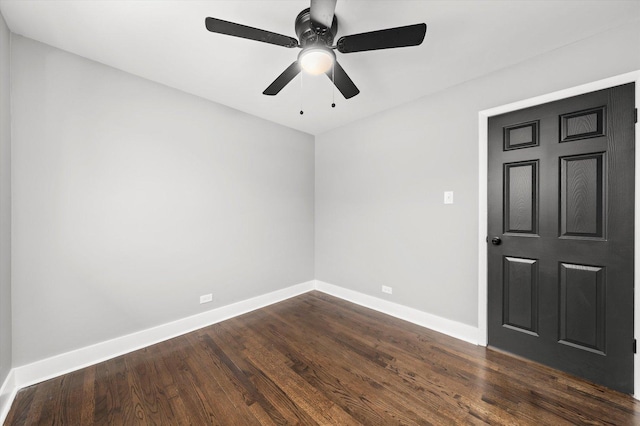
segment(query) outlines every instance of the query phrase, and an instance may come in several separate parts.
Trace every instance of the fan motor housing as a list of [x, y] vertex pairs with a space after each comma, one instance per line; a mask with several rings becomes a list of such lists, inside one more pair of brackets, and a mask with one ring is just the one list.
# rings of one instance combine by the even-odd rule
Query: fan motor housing
[[308, 45], [322, 44], [327, 46], [331, 46], [338, 29], [338, 24], [337, 17], [334, 15], [331, 28], [326, 28], [322, 26], [315, 27], [311, 21], [310, 8], [307, 8], [299, 13], [295, 21], [295, 31], [298, 37], [300, 46], [303, 48]]

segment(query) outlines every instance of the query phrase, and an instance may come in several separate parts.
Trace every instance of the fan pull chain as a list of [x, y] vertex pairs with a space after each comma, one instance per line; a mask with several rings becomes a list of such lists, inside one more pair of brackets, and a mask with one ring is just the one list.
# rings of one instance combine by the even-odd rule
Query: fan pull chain
[[300, 115], [302, 115], [304, 114], [303, 107], [303, 97], [304, 99], [303, 92], [303, 72], [301, 72], [300, 75]]
[[332, 84], [333, 82], [332, 89], [332, 105], [331, 103], [332, 108], [335, 108], [335, 60], [334, 63], [332, 65]]

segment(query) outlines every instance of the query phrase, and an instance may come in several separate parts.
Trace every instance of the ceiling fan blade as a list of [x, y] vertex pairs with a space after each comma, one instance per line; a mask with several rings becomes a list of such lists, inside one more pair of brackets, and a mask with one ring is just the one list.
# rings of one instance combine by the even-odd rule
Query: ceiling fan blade
[[337, 43], [337, 50], [342, 53], [348, 53], [374, 50], [403, 47], [420, 45], [423, 41], [426, 33], [427, 26], [423, 23], [419, 24], [393, 28], [340, 37]]
[[255, 28], [211, 17], [207, 17], [205, 21], [206, 28], [211, 32], [232, 36], [258, 41], [291, 48], [298, 46], [298, 41], [294, 38], [260, 29]]
[[314, 27], [318, 27], [331, 28], [332, 26], [335, 10], [337, 0], [311, 0], [310, 5], [310, 13], [311, 21]]
[[263, 94], [272, 96], [278, 93], [298, 74], [299, 74], [301, 70], [300, 66], [296, 60], [286, 69], [264, 90]]
[[329, 78], [333, 80], [335, 85], [346, 99], [352, 98], [361, 92], [359, 90], [347, 74], [337, 61], [336, 61], [332, 70], [327, 71], [326, 74]]

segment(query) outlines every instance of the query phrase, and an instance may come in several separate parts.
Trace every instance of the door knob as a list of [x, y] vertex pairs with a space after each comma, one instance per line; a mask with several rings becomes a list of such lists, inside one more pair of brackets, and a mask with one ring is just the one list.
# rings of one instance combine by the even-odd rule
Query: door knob
[[491, 243], [494, 245], [500, 245], [502, 241], [501, 238], [497, 237], [493, 237], [491, 240]]

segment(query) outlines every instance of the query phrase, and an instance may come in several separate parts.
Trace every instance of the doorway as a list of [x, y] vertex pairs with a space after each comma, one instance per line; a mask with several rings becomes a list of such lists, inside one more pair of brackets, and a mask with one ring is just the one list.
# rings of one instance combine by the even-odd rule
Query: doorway
[[[492, 247], [497, 247], [484, 239], [489, 236], [487, 226], [487, 178], [488, 174], [487, 163], [487, 148], [488, 122], [491, 117], [567, 98], [624, 84], [636, 82], [635, 93], [636, 103], [639, 98], [637, 83], [640, 79], [640, 72], [634, 72], [604, 80], [530, 99], [480, 112], [479, 117], [480, 142], [479, 161], [479, 233], [478, 237], [479, 255], [479, 328], [478, 344], [487, 345], [488, 316], [487, 305], [488, 295], [487, 278], [487, 256]], [[596, 153], [597, 150], [590, 153], [586, 152], [581, 154], [587, 154], [580, 157], [575, 157], [573, 162], [565, 162], [565, 172], [569, 169], [575, 171], [577, 167], [583, 171], [585, 165], [595, 166], [596, 172], [593, 176], [597, 177], [598, 171], [602, 164], [603, 158], [598, 156], [587, 158], [591, 154]], [[592, 277], [603, 274], [598, 274], [597, 265], [581, 265], [588, 268], [577, 268], [578, 262], [564, 262], [565, 282], [567, 276], [572, 279], [576, 278], [574, 273], [580, 274], [593, 272]], [[591, 339], [592, 345], [592, 353], [599, 352], [598, 345], [602, 346], [602, 335], [585, 334], [585, 330], [578, 330], [578, 335], [565, 336], [564, 342], [565, 346], [571, 347], [571, 340]], [[514, 179], [530, 176], [538, 166], [534, 163], [524, 164], [526, 160], [521, 164], [511, 164], [507, 171], [513, 174]], [[531, 321], [537, 321], [536, 317], [532, 319], [530, 312], [526, 312], [519, 317], [521, 313], [517, 308], [512, 312], [511, 327], [519, 327], [523, 330], [532, 325]], [[531, 259], [524, 256], [520, 258], [525, 260], [521, 261], [515, 256], [508, 259], [507, 266], [513, 266], [511, 273], [517, 274], [519, 269], [523, 272], [535, 270], [532, 266]], [[536, 131], [529, 122], [529, 127], [525, 126], [521, 127], [516, 126], [511, 128], [513, 137], [512, 149], [520, 143], [527, 144], [533, 141], [528, 142], [516, 139], [531, 130]], [[519, 223], [514, 222], [511, 234], [524, 233], [535, 234], [535, 229], [525, 229], [527, 224], [523, 222]], [[632, 381], [638, 386], [638, 358], [635, 354], [633, 361], [636, 379]], [[577, 140], [577, 134], [570, 133], [565, 135], [565, 147], [573, 139]], [[636, 234], [634, 245], [635, 249], [634, 264], [638, 264], [638, 238]], [[595, 239], [603, 237], [582, 235], [581, 237], [587, 239]], [[634, 181], [640, 181], [638, 171], [636, 167]], [[607, 232], [607, 229], [595, 229], [595, 234]], [[590, 120], [597, 117], [598, 113], [584, 117]], [[632, 384], [624, 390], [631, 393], [634, 389]], [[637, 206], [634, 221], [638, 224], [638, 209]], [[634, 281], [638, 276], [638, 268], [634, 268]], [[517, 215], [525, 210], [516, 210], [510, 212]], [[562, 166], [558, 162], [558, 173], [562, 172]], [[639, 304], [636, 300], [634, 310], [638, 311]], [[636, 205], [638, 198], [638, 185], [636, 185]], [[558, 225], [559, 233], [562, 226], [560, 217]], [[636, 313], [633, 322], [637, 323], [639, 317]], [[598, 214], [602, 214], [602, 210], [593, 217], [598, 222]], [[562, 264], [558, 264], [558, 272], [562, 272]], [[574, 233], [571, 229], [567, 230], [565, 222], [565, 232]], [[635, 152], [636, 163], [640, 164], [637, 160], [638, 152]], [[525, 120], [515, 124], [527, 124]], [[635, 124], [637, 134], [639, 124]], [[503, 273], [506, 268], [503, 263], [502, 268]], [[529, 330], [534, 335], [537, 331]], [[636, 323], [635, 331], [639, 329]], [[573, 118], [568, 115], [565, 119]], [[569, 223], [570, 227], [576, 224]], [[559, 186], [559, 192], [563, 189]], [[532, 217], [531, 220], [539, 220]], [[523, 215], [520, 219], [526, 218]], [[578, 234], [573, 237], [580, 237]], [[524, 207], [528, 207], [525, 202]], [[601, 284], [596, 284], [595, 288]]]
[[626, 393], [633, 393], [633, 314], [634, 116], [634, 82], [491, 117], [489, 123], [488, 208], [488, 343], [492, 347], [516, 354]]

